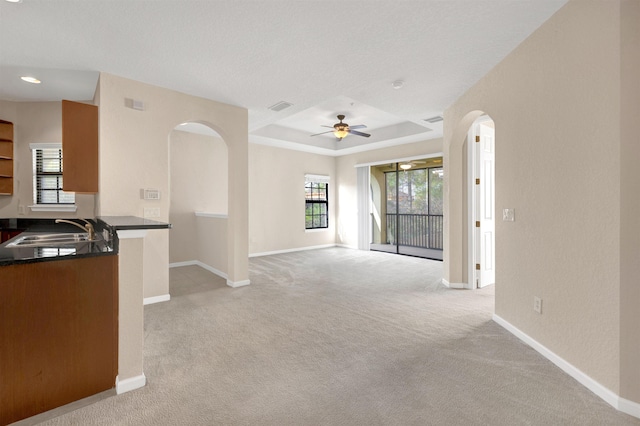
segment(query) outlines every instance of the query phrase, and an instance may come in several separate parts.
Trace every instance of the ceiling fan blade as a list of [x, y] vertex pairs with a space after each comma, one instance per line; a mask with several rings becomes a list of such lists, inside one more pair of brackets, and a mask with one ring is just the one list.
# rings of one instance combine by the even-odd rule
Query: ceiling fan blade
[[371, 135], [366, 133], [355, 131], [350, 129], [347, 131], [351, 134], [352, 134], [365, 137], [370, 137]]
[[334, 131], [332, 130], [330, 131], [328, 131], [315, 134], [309, 135], [311, 136], [315, 136], [324, 134], [331, 133]]
[[358, 124], [360, 125], [349, 126], [350, 129], [357, 129], [366, 128], [367, 126], [363, 124]]
[[334, 128], [334, 126], [322, 125], [321, 126], [321, 127]]

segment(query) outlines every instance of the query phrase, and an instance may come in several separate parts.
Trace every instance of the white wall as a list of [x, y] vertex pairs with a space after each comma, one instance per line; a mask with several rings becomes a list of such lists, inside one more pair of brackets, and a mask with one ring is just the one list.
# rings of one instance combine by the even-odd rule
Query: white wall
[[[249, 156], [250, 183], [249, 188], [250, 233], [249, 250], [251, 254], [260, 254], [284, 250], [298, 249], [335, 244], [336, 204], [337, 182], [335, 170], [335, 157], [320, 155], [250, 143]], [[330, 176], [329, 193], [329, 229], [320, 231], [305, 231], [305, 177], [307, 173]]]
[[[621, 328], [629, 331], [640, 322], [636, 299], [634, 313], [629, 309], [621, 321], [621, 235], [636, 235], [628, 243], [638, 253], [638, 220], [621, 223], [621, 188], [634, 181], [637, 194], [638, 172], [628, 164], [629, 176], [621, 176], [621, 93], [637, 85], [637, 73], [627, 75], [628, 82], [621, 79], [621, 9], [619, 1], [574, 1], [570, 2], [544, 24], [445, 112], [444, 160], [445, 164], [445, 278], [452, 282], [465, 282], [462, 264], [467, 243], [462, 237], [466, 225], [463, 220], [465, 192], [463, 142], [471, 122], [482, 113], [488, 113], [496, 124], [496, 210], [515, 208], [515, 222], [496, 222], [496, 314], [534, 339], [609, 390], [640, 403], [640, 379], [621, 387], [628, 373], [638, 378], [638, 337], [633, 337], [633, 346], [621, 339]], [[533, 312], [533, 296], [543, 298], [543, 315]], [[627, 21], [637, 29], [638, 11]], [[624, 357], [634, 361], [621, 366]], [[637, 200], [631, 202], [637, 212]], [[630, 152], [638, 153], [629, 143]]]
[[[62, 143], [62, 121], [61, 102], [18, 102], [0, 101], [0, 119], [12, 122], [14, 126], [14, 194], [10, 196], [0, 196], [0, 218], [73, 218], [77, 217], [90, 218], [95, 218], [94, 195], [86, 194], [76, 194], [77, 211], [73, 213], [45, 212], [33, 212], [27, 207], [34, 204], [33, 195], [33, 176], [32, 153], [28, 145], [32, 143]], [[19, 214], [19, 205], [24, 207], [24, 214]]]

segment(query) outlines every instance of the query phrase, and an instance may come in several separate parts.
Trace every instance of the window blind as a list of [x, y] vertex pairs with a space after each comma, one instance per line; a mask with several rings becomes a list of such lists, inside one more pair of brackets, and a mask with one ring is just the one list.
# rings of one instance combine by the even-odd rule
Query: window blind
[[71, 192], [65, 192], [62, 190], [63, 184], [63, 177], [62, 150], [60, 144], [31, 144], [33, 156], [34, 194], [34, 202], [37, 204], [75, 204], [75, 194]]

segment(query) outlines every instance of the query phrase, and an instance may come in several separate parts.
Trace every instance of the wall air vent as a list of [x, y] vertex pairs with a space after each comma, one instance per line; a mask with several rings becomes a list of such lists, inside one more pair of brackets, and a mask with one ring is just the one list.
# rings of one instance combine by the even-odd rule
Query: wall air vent
[[436, 123], [442, 121], [443, 121], [443, 117], [439, 116], [435, 116], [430, 118], [424, 119], [424, 121], [431, 123]]
[[278, 112], [292, 106], [292, 104], [288, 102], [284, 101], [281, 101], [267, 108], [270, 109], [270, 110]]

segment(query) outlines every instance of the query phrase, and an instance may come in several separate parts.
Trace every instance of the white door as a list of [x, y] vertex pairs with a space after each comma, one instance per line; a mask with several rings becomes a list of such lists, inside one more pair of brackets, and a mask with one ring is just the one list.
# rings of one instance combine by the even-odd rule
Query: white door
[[476, 206], [475, 210], [476, 226], [475, 250], [476, 268], [476, 283], [479, 288], [495, 283], [495, 158], [495, 132], [491, 121], [477, 124], [475, 134], [477, 135], [476, 152]]

